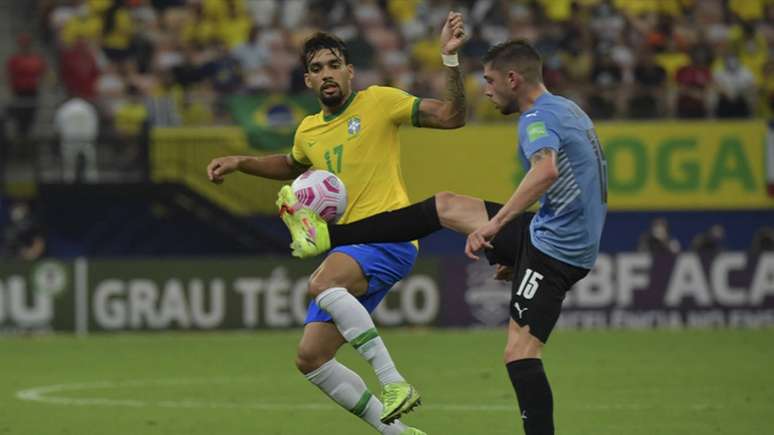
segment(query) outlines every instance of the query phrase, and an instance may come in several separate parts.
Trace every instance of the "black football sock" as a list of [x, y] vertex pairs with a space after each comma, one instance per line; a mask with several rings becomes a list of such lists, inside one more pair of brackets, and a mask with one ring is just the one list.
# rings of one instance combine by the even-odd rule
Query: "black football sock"
[[525, 435], [554, 435], [553, 410], [553, 401], [551, 389], [540, 359], [531, 358], [514, 361], [507, 364], [507, 370], [518, 399]]
[[377, 214], [372, 216], [349, 224], [329, 226], [331, 247], [362, 243], [397, 242], [410, 241], [421, 238], [441, 229], [441, 225], [437, 214], [435, 195], [421, 202], [396, 210]]

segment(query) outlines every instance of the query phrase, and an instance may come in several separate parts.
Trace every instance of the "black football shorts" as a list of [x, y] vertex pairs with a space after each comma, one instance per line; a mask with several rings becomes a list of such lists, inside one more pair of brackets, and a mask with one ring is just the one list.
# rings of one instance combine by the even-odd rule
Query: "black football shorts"
[[[505, 225], [492, 241], [493, 249], [486, 249], [485, 254], [491, 264], [499, 264], [513, 267], [512, 287], [510, 305], [511, 318], [521, 326], [529, 325], [531, 334], [545, 344], [558, 319], [566, 293], [578, 281], [587, 275], [589, 270], [568, 264], [545, 254], [532, 245], [530, 233], [530, 224], [534, 213], [523, 213]], [[485, 202], [488, 215], [492, 217], [502, 208], [501, 204]]]

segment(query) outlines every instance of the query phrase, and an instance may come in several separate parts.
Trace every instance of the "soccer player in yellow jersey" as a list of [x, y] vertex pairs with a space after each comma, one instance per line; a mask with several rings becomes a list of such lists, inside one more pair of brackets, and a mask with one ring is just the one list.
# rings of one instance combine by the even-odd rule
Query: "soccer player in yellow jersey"
[[[305, 42], [302, 54], [306, 85], [316, 93], [323, 109], [320, 113], [306, 117], [298, 127], [290, 154], [261, 157], [230, 156], [214, 159], [206, 169], [211, 182], [220, 183], [228, 173], [236, 171], [267, 178], [289, 180], [312, 168], [323, 169], [336, 173], [347, 187], [349, 203], [341, 222], [345, 223], [409, 205], [400, 169], [398, 129], [401, 125], [446, 129], [462, 127], [465, 122], [465, 101], [462, 75], [458, 67], [457, 52], [465, 39], [462, 14], [450, 12], [441, 32], [442, 61], [446, 66], [447, 94], [444, 100], [418, 98], [394, 88], [375, 86], [356, 92], [351, 87], [354, 70], [347, 57], [347, 48], [341, 40], [331, 34], [317, 33]], [[405, 426], [397, 419], [421, 403], [419, 393], [399, 373], [369, 314], [374, 310], [392, 286], [410, 272], [417, 254], [416, 244], [410, 242], [341, 246], [331, 251], [309, 280], [309, 294], [315, 298], [310, 304], [295, 363], [304, 376], [341, 406], [359, 417], [383, 434], [394, 435], [425, 434], [418, 429]], [[362, 379], [335, 359], [336, 352], [347, 341], [372, 365], [382, 387], [381, 401], [371, 395]], [[287, 185], [281, 192], [291, 210], [296, 198]]]

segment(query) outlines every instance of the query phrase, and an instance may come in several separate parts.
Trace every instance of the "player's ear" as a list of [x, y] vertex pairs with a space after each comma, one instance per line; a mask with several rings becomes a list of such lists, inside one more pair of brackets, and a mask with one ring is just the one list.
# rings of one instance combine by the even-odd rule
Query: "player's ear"
[[507, 74], [507, 78], [506, 79], [510, 89], [514, 90], [522, 83], [523, 79], [523, 77], [517, 72], [513, 70], [509, 70]]
[[307, 88], [312, 89], [312, 83], [310, 79], [309, 74], [305, 72], [304, 75], [304, 81]]
[[354, 67], [352, 64], [348, 64], [347, 66], [347, 70], [349, 75], [349, 79], [351, 80], [354, 79], [355, 74], [354, 71]]

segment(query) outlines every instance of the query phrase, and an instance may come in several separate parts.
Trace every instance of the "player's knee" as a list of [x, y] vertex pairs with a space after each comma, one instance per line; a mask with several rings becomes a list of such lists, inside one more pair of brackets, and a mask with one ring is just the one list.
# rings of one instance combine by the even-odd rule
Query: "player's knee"
[[332, 356], [309, 352], [299, 349], [299, 350], [296, 356], [295, 363], [297, 368], [301, 373], [306, 374], [310, 373], [320, 367], [332, 358]]
[[530, 349], [523, 347], [517, 347], [507, 346], [504, 353], [503, 357], [504, 363], [508, 363], [519, 360], [531, 358], [539, 358], [541, 353], [532, 351]]
[[340, 270], [335, 273], [317, 273], [311, 276], [308, 282], [308, 294], [315, 298], [327, 290], [333, 288], [343, 288], [352, 294], [356, 296], [363, 294], [367, 291], [369, 284], [368, 280], [360, 274], [362, 274], [359, 268], [353, 270]]
[[315, 298], [326, 290], [335, 287], [339, 287], [342, 286], [333, 281], [328, 278], [321, 277], [317, 277], [313, 276], [313, 277], [309, 279], [308, 286], [308, 294]]
[[439, 219], [443, 221], [450, 214], [454, 207], [454, 200], [457, 196], [455, 193], [447, 191], [436, 193], [435, 197], [436, 203], [436, 207]]
[[504, 362], [507, 363], [518, 360], [530, 358], [540, 358], [542, 353], [542, 343], [537, 338], [527, 335], [514, 339], [510, 339], [505, 347], [504, 356]]

